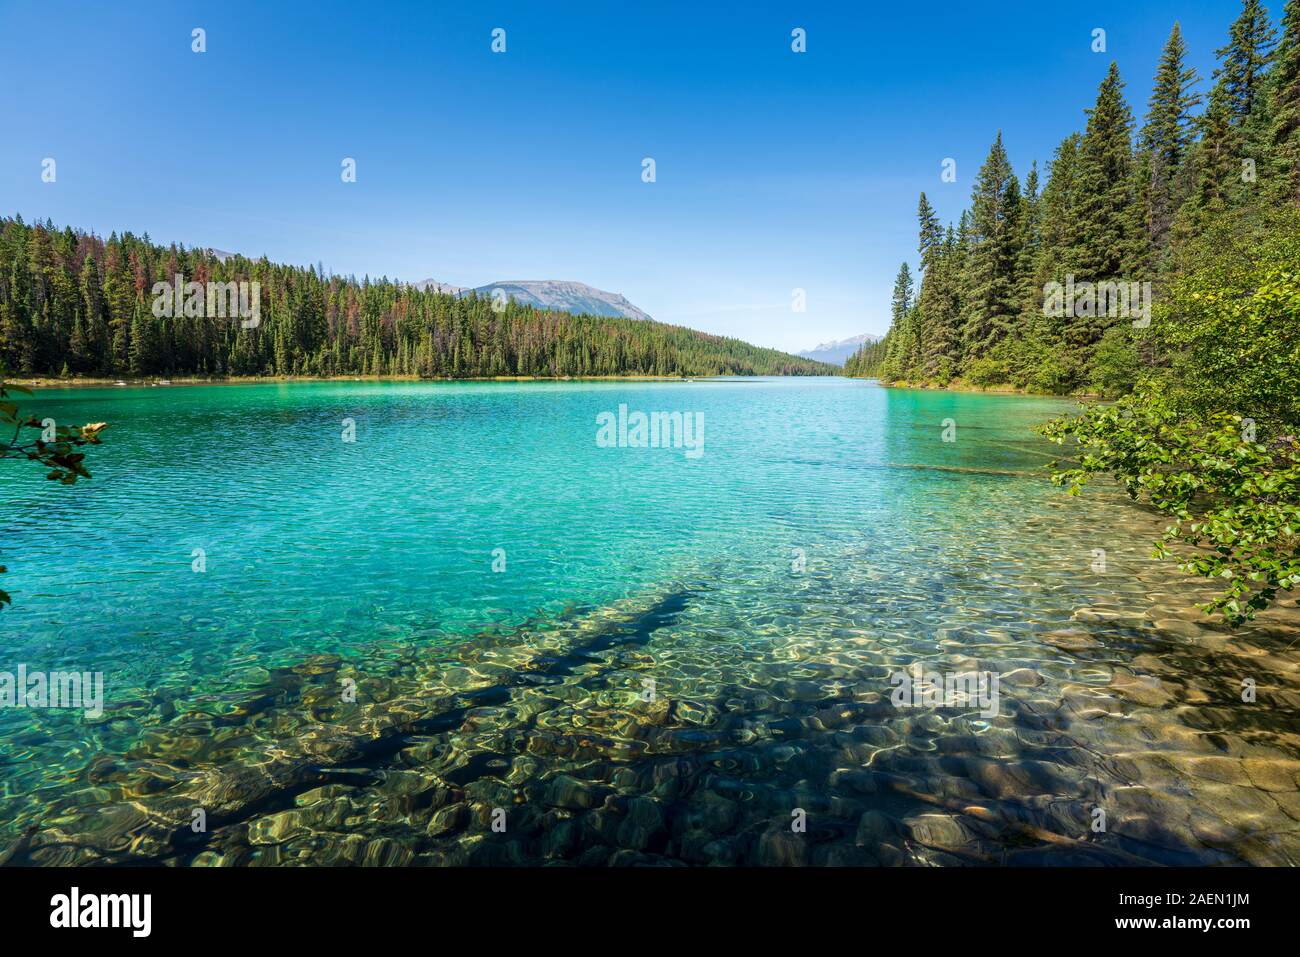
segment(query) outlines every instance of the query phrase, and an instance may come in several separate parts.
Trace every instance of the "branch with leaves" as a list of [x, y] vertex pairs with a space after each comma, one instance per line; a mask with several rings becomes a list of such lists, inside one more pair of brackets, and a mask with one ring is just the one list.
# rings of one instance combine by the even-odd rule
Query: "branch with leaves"
[[[13, 397], [17, 394], [31, 395], [30, 389], [0, 380], [0, 459], [23, 459], [39, 463], [47, 469], [46, 479], [72, 486], [79, 478], [89, 479], [91, 475], [84, 465], [85, 453], [78, 450], [84, 446], [101, 444], [100, 433], [107, 427], [106, 423], [94, 423], [81, 426], [59, 426], [51, 419], [43, 419], [35, 415], [23, 415]], [[0, 589], [0, 608], [12, 602], [8, 593]], [[0, 574], [5, 573], [6, 568], [0, 564]]]
[[[1291, 435], [1255, 442], [1252, 423], [1235, 414], [1221, 413], [1198, 415], [1175, 410], [1163, 395], [1143, 389], [1111, 406], [1093, 406], [1077, 417], [1063, 417], [1045, 425], [1042, 433], [1060, 445], [1070, 439], [1078, 457], [1065, 469], [1058, 463], [1052, 480], [1077, 496], [1092, 475], [1111, 474], [1132, 498], [1145, 501], [1174, 520], [1155, 547], [1155, 558], [1177, 557], [1180, 569], [1224, 584], [1224, 593], [1201, 608], [1208, 613], [1220, 612], [1232, 626], [1243, 624], [1300, 583], [1300, 441]], [[1181, 554], [1174, 556], [1173, 548], [1182, 545]]]

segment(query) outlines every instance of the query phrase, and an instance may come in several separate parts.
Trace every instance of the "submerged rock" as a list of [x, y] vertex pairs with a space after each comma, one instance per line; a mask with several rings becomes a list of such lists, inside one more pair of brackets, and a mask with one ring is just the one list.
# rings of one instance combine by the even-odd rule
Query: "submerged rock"
[[792, 832], [787, 825], [773, 825], [763, 833], [758, 842], [756, 853], [756, 863], [765, 866], [803, 866], [808, 863], [809, 853], [807, 835]]
[[431, 837], [439, 838], [464, 829], [468, 824], [470, 817], [469, 805], [463, 803], [457, 803], [440, 809], [434, 813], [425, 832]]

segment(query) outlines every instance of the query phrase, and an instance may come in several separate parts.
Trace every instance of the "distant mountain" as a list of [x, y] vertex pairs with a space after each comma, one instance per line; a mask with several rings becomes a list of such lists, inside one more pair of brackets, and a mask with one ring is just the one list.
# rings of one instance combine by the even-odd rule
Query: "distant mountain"
[[432, 279], [426, 279], [410, 284], [414, 287], [423, 291], [431, 290], [452, 295], [460, 295], [469, 291], [463, 287], [454, 286], [436, 281]]
[[848, 358], [858, 351], [863, 344], [878, 342], [882, 337], [870, 334], [863, 334], [851, 338], [820, 344], [811, 350], [798, 353], [800, 357], [842, 366]]
[[647, 320], [652, 318], [620, 294], [600, 290], [578, 282], [549, 280], [537, 281], [502, 281], [473, 288], [458, 287], [428, 279], [412, 284], [422, 290], [430, 289], [461, 297], [472, 291], [480, 296], [491, 297], [499, 290], [508, 299], [513, 299], [519, 303], [556, 311]]

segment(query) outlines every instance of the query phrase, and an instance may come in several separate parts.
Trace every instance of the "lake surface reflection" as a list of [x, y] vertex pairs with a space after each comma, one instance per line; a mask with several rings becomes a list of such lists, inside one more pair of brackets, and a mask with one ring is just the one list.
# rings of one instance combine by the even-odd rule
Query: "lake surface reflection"
[[[10, 608], [0, 613], [0, 670], [103, 672], [104, 714], [34, 709], [0, 710], [0, 858], [10, 864], [807, 864], [1295, 864], [1300, 858], [1300, 614], [1281, 607], [1234, 634], [1193, 607], [1212, 592], [1149, 554], [1163, 521], [1101, 486], [1073, 500], [1044, 480], [1055, 449], [1031, 430], [1072, 403], [1046, 399], [891, 390], [841, 378], [695, 381], [440, 384], [308, 383], [39, 392], [40, 411], [62, 421], [110, 421], [89, 482], [68, 490], [11, 467], [0, 488]], [[598, 418], [620, 409], [700, 415], [703, 454], [596, 441]], [[950, 694], [927, 699], [924, 677], [985, 674], [997, 690], [996, 710]], [[894, 694], [904, 673], [922, 682], [910, 706]]]

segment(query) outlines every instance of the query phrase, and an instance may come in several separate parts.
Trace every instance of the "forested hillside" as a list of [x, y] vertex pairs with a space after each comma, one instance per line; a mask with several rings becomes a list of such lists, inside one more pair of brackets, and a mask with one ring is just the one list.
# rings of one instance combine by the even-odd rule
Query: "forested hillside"
[[[0, 368], [12, 375], [130, 376], [403, 375], [430, 377], [660, 375], [811, 375], [838, 371], [819, 363], [732, 339], [650, 321], [549, 312], [511, 302], [498, 311], [488, 297], [459, 298], [384, 279], [358, 281], [303, 268], [173, 246], [163, 247], [129, 233], [103, 238], [49, 223], [28, 225], [19, 217], [0, 220]], [[238, 320], [195, 315], [154, 316], [154, 283], [172, 281], [177, 273], [194, 282], [260, 282], [260, 315], [254, 328]]]
[[1165, 43], [1145, 117], [1139, 126], [1127, 101], [1118, 67], [1112, 63], [1081, 131], [1064, 138], [1041, 179], [1036, 163], [1021, 179], [1012, 169], [1000, 132], [974, 182], [970, 205], [956, 224], [942, 224], [924, 193], [919, 200], [919, 283], [904, 264], [894, 290], [892, 327], [883, 344], [862, 349], [845, 367], [848, 375], [877, 376], [885, 381], [946, 386], [957, 380], [976, 386], [1010, 385], [1046, 393], [1094, 392], [1114, 396], [1129, 392], [1145, 371], [1169, 366], [1170, 355], [1157, 351], [1155, 333], [1137, 310], [1078, 301], [1065, 310], [1051, 308], [1046, 291], [1053, 282], [1078, 291], [1085, 283], [1149, 284], [1157, 304], [1179, 278], [1211, 265], [1224, 253], [1197, 240], [1220, 229], [1261, 240], [1296, 227], [1284, 212], [1300, 203], [1300, 0], [1288, 0], [1278, 29], [1259, 0], [1247, 0], [1217, 54], [1219, 66], [1207, 82], [1187, 65], [1187, 50], [1177, 23]]

